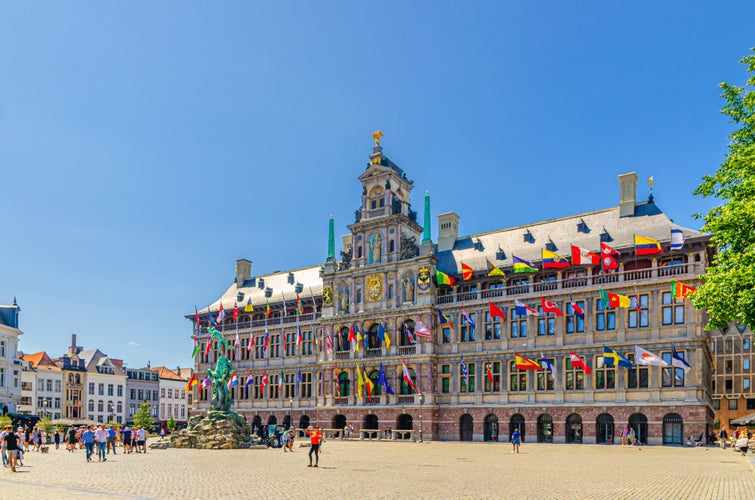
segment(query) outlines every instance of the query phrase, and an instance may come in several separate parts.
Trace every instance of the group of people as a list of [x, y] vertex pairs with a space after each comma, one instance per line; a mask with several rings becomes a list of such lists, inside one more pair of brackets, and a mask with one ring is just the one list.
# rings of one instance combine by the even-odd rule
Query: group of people
[[[749, 446], [749, 442], [753, 435], [748, 429], [744, 428], [741, 429], [737, 428], [733, 432], [731, 437], [733, 441], [733, 447], [740, 450], [742, 456], [746, 456]], [[726, 428], [721, 428], [718, 434], [719, 442], [722, 449], [725, 449], [727, 444], [729, 441], [729, 436]]]

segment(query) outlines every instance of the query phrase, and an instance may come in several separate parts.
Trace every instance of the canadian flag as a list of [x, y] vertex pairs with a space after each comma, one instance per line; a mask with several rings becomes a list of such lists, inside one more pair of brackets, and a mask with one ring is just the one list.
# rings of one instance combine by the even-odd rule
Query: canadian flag
[[619, 267], [618, 263], [615, 257], [621, 254], [620, 253], [605, 243], [601, 242], [601, 260], [602, 266], [604, 271], [614, 269], [618, 269]]
[[596, 265], [600, 263], [600, 256], [596, 253], [587, 250], [578, 246], [573, 245], [571, 246], [572, 260], [572, 265]]

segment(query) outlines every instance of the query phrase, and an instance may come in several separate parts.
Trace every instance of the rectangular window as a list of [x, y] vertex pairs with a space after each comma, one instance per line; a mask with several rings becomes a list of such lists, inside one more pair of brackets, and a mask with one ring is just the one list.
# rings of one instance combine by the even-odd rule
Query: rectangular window
[[540, 315], [537, 319], [537, 336], [554, 335], [555, 333], [555, 317], [550, 313], [544, 313], [541, 305], [537, 306], [537, 310]]
[[264, 349], [264, 335], [260, 335], [255, 337], [255, 344], [254, 348], [255, 352], [255, 359], [259, 360], [260, 359], [264, 359], [266, 352]]
[[447, 344], [451, 342], [451, 331], [450, 327], [446, 326], [445, 325], [442, 329], [442, 343]]
[[60, 380], [55, 380], [55, 392], [62, 392], [62, 384]]
[[[584, 332], [584, 318], [577, 315], [573, 309], [571, 302], [567, 302], [565, 320], [565, 328], [567, 334]], [[585, 301], [576, 301], [577, 305], [582, 308], [583, 312], [585, 309]]]
[[[494, 362], [488, 362], [484, 364], [485, 372], [486, 373], [482, 374], [484, 381], [484, 392], [496, 392], [500, 391], [500, 386], [501, 364], [498, 360]], [[492, 378], [492, 385], [491, 382], [491, 376]]]
[[746, 399], [746, 409], [751, 410], [755, 409], [755, 398], [750, 398]]
[[284, 398], [293, 398], [297, 396], [295, 392], [295, 388], [296, 374], [294, 373], [284, 374]]
[[161, 388], [161, 394], [160, 394], [162, 398], [166, 397], [166, 390], [165, 388]]
[[662, 325], [684, 324], [685, 320], [684, 315], [684, 306], [683, 302], [680, 304], [676, 303], [684, 299], [673, 299], [671, 292], [662, 292]]
[[749, 338], [743, 338], [743, 350], [748, 351], [746, 350], [750, 350], [751, 343]]
[[280, 396], [280, 388], [279, 383], [280, 375], [274, 374], [268, 374], [268, 378], [269, 382], [268, 387], [269, 388], [268, 397], [271, 399], [278, 399]]
[[52, 380], [46, 380], [46, 389], [48, 392], [52, 392]]
[[714, 399], [713, 402], [713, 406], [714, 410], [720, 410], [720, 399]]
[[750, 359], [743, 359], [743, 370], [746, 371], [750, 371]]
[[269, 347], [270, 351], [270, 358], [276, 358], [280, 357], [280, 352], [281, 334], [270, 335], [270, 343]]
[[303, 337], [303, 341], [301, 347], [301, 355], [312, 355], [314, 348], [314, 334], [312, 330], [306, 330], [302, 332]]
[[510, 321], [510, 334], [511, 338], [527, 338], [527, 318], [526, 314], [522, 315], [518, 315], [516, 312], [516, 308], [511, 308], [509, 317]]
[[311, 398], [313, 393], [313, 376], [312, 372], [302, 372], [302, 380], [300, 386], [300, 398]]
[[750, 378], [743, 378], [743, 391], [745, 392], [749, 392], [750, 388]]
[[[679, 368], [671, 367], [672, 363], [672, 352], [665, 352], [661, 354], [662, 358], [669, 366], [669, 368], [661, 368], [662, 374], [662, 387], [683, 387], [685, 382], [685, 374], [683, 369]], [[677, 354], [684, 359], [686, 358], [685, 351], [677, 351]]]
[[91, 382], [88, 385], [88, 394], [93, 395], [95, 394], [95, 384]]
[[296, 352], [295, 351], [296, 332], [289, 332], [285, 334], [285, 356], [290, 357], [295, 356]]
[[[138, 398], [137, 398], [139, 401], [143, 401], [144, 399], [144, 393], [143, 389], [139, 389], [138, 392]], [[149, 392], [148, 390], [147, 392]]]
[[603, 355], [599, 355], [595, 357], [594, 367], [595, 366], [594, 372], [595, 388], [597, 390], [607, 390], [615, 388], [616, 374], [617, 368], [606, 366]]
[[[540, 371], [537, 371], [537, 391], [550, 391], [554, 390], [555, 380], [549, 370], [546, 368]], [[551, 358], [548, 358], [548, 360], [555, 368], [555, 359]]]
[[490, 312], [486, 311], [484, 314], [485, 322], [485, 340], [499, 340], [501, 337], [501, 321], [499, 317], [494, 320], [490, 317]]
[[99, 383], [98, 386], [98, 395], [102, 395], [101, 396], [105, 394], [104, 385], [104, 383]]
[[451, 381], [450, 370], [450, 365], [446, 364], [441, 365], [441, 392], [448, 395], [451, 391], [450, 386]]
[[630, 308], [628, 311], [627, 324], [629, 328], [633, 328], [648, 327], [649, 323], [649, 296], [646, 294], [641, 294], [630, 297]]
[[614, 309], [610, 309], [604, 306], [602, 299], [597, 299], [595, 308], [596, 310], [595, 318], [596, 324], [596, 330], [600, 331], [611, 330], [616, 330], [616, 323], [615, 318], [616, 314]]
[[512, 392], [521, 392], [527, 390], [527, 372], [523, 370], [518, 370], [515, 361], [509, 361], [509, 390]]
[[468, 372], [466, 381], [462, 371], [461, 365], [459, 365], [460, 388], [460, 392], [465, 393], [470, 393], [475, 392], [475, 383], [476, 363], [466, 363], [467, 370]]
[[731, 410], [737, 410], [738, 408], [738, 400], [736, 399], [729, 399], [728, 402], [728, 409]]
[[632, 362], [633, 367], [627, 371], [627, 389], [648, 388], [649, 380], [649, 366], [636, 365], [635, 361], [635, 357], [634, 353], [629, 353], [624, 356]]

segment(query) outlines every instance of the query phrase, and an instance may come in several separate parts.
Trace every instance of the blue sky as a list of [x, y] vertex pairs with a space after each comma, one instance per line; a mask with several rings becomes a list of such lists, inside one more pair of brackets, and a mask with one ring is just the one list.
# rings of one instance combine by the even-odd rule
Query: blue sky
[[690, 214], [707, 210], [712, 202], [691, 196], [702, 176], [715, 170], [724, 158], [730, 125], [720, 112], [719, 81], [743, 85], [747, 74], [738, 61], [754, 45], [754, 2], [729, 2], [725, 10], [708, 2], [271, 2], [124, 2], [0, 3], [0, 303], [10, 304], [16, 295], [21, 306], [22, 350], [61, 356], [75, 332], [81, 344], [124, 359], [129, 366], [190, 364], [191, 328], [184, 316], [214, 300], [233, 280], [235, 259], [250, 258], [255, 274], [322, 263], [327, 255], [327, 216], [334, 214], [337, 235], [345, 234], [361, 195], [357, 179], [369, 158], [372, 130], [383, 129], [385, 153], [415, 181], [414, 206], [421, 207], [423, 191], [431, 191], [433, 215], [453, 210], [461, 216], [460, 233], [470, 234], [618, 205], [618, 174], [635, 170], [640, 178], [638, 198], [647, 197], [646, 178], [655, 176], [655, 202], [679, 224], [699, 230], [700, 224]]

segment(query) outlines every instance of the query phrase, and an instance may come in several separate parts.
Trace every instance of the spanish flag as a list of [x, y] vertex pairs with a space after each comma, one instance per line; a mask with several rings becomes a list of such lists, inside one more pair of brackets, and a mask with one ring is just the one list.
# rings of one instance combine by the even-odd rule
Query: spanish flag
[[617, 294], [601, 290], [600, 292], [603, 306], [612, 309], [617, 307], [626, 308], [630, 308], [631, 301], [629, 297], [624, 295]]
[[463, 281], [464, 280], [469, 280], [472, 278], [473, 274], [473, 270], [469, 265], [465, 264], [462, 262], [461, 264]]
[[197, 385], [199, 383], [198, 382], [197, 378], [195, 373], [188, 382], [185, 388], [184, 387], [184, 392], [190, 392], [192, 387]]
[[673, 298], [678, 298], [683, 299], [692, 293], [696, 292], [697, 288], [684, 284], [675, 280], [672, 280], [671, 285], [671, 290]]
[[644, 255], [651, 255], [656, 254], [663, 253], [660, 243], [656, 240], [648, 237], [638, 235], [634, 235], [635, 252], [637, 256]]
[[446, 274], [436, 269], [436, 280], [438, 285], [447, 285], [453, 287], [455, 282], [454, 278], [453, 278]]
[[536, 362], [530, 359], [520, 355], [517, 352], [515, 355], [515, 362], [517, 370], [542, 370], [541, 366]]

